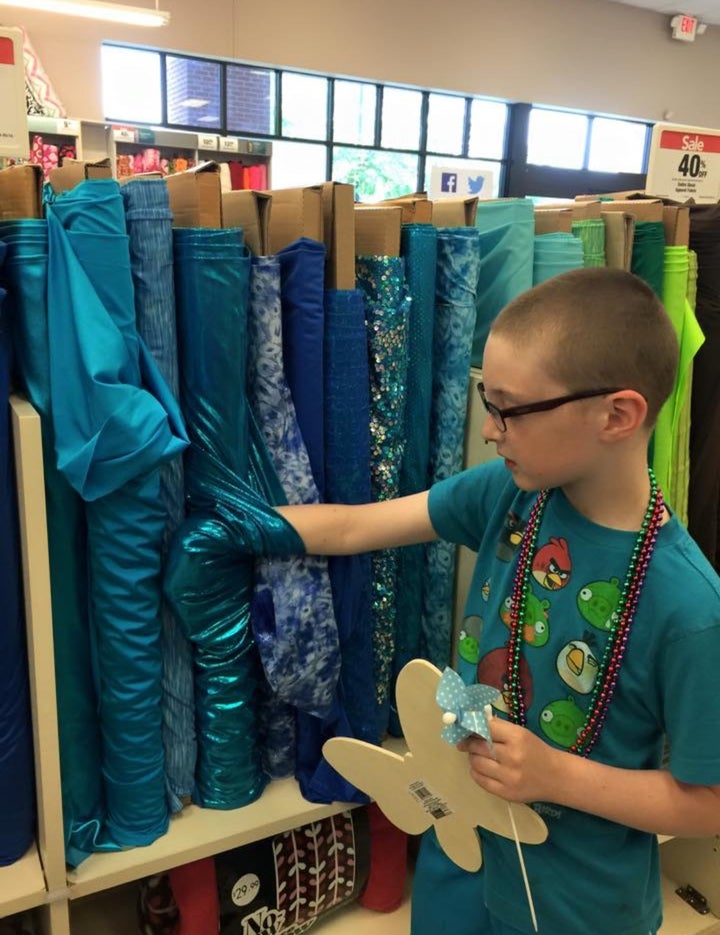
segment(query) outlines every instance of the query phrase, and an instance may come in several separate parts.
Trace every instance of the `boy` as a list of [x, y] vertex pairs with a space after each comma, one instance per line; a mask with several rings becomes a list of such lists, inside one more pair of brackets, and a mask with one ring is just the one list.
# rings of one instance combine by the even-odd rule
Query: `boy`
[[[671, 323], [653, 291], [636, 277], [622, 271], [587, 268], [556, 277], [517, 297], [495, 320], [485, 348], [480, 390], [487, 412], [482, 431], [501, 457], [435, 485], [429, 492], [372, 505], [282, 508], [310, 551], [326, 553], [370, 550], [442, 537], [473, 548], [479, 553], [465, 613], [483, 620], [476, 679], [501, 689], [500, 715], [490, 721], [494, 750], [478, 737], [465, 741], [471, 775], [482, 787], [510, 801], [532, 803], [549, 827], [547, 842], [523, 848], [540, 931], [546, 935], [654, 935], [662, 922], [656, 833], [686, 836], [720, 834], [720, 709], [715, 700], [720, 665], [720, 580], [679, 522], [666, 508], [647, 466], [648, 441], [660, 407], [673, 388], [679, 348]], [[449, 862], [430, 833], [424, 837], [413, 883], [412, 935], [511, 935], [533, 931], [513, 842], [482, 831], [484, 863], [481, 872], [469, 875]], [[507, 523], [525, 531], [509, 556]], [[665, 738], [669, 744], [669, 769], [660, 769]]]

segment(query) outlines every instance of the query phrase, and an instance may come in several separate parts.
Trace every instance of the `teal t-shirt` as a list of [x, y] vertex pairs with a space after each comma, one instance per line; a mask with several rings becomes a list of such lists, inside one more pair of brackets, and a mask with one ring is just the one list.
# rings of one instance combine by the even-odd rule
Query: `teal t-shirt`
[[[659, 769], [666, 740], [669, 745], [669, 767], [675, 778], [686, 783], [720, 784], [720, 706], [716, 703], [720, 653], [720, 579], [675, 516], [661, 528], [640, 598], [615, 692], [599, 739], [589, 756], [597, 761], [630, 769]], [[560, 489], [552, 491], [540, 527], [524, 624], [521, 672], [529, 729], [557, 748], [568, 749], [581, 727], [637, 534], [598, 526], [577, 513]], [[541, 933], [559, 935], [644, 935], [659, 928], [661, 911], [657, 837], [553, 803], [533, 803], [549, 827], [545, 844], [523, 848]], [[430, 490], [429, 511], [437, 535], [478, 552], [458, 645], [458, 669], [467, 682], [478, 680], [507, 693], [505, 674], [508, 636], [508, 610], [520, 538], [536, 494], [519, 491], [500, 458], [438, 483]], [[491, 914], [522, 931], [532, 931], [514, 842], [482, 831], [486, 902]], [[507, 703], [500, 699], [496, 706], [507, 712]]]

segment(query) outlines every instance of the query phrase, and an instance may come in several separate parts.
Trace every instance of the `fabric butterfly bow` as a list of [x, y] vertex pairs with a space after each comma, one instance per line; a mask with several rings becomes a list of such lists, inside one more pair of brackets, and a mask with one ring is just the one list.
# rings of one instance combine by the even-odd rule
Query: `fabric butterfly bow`
[[446, 667], [437, 686], [436, 701], [443, 711], [443, 727], [441, 735], [447, 742], [454, 745], [472, 734], [478, 735], [491, 742], [487, 709], [501, 694], [496, 688], [482, 684], [466, 685], [458, 673]]

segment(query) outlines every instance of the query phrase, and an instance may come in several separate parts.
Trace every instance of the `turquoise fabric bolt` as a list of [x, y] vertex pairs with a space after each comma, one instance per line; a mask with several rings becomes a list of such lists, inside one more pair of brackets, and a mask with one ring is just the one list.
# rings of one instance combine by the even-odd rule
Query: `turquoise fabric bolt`
[[[172, 217], [165, 180], [139, 179], [126, 182], [121, 188], [128, 232], [137, 328], [173, 396], [179, 398], [173, 267]], [[181, 798], [192, 794], [196, 756], [192, 651], [167, 604], [164, 599], [161, 605], [161, 620], [163, 741], [170, 810], [181, 809]], [[162, 465], [160, 476], [160, 492], [166, 515], [163, 537], [163, 557], [171, 537], [184, 518], [184, 483], [182, 458], [176, 457]]]
[[564, 272], [583, 267], [584, 263], [583, 254], [583, 245], [579, 238], [571, 234], [563, 232], [554, 232], [535, 236], [533, 272], [533, 286]]
[[112, 840], [123, 846], [148, 844], [168, 827], [161, 731], [160, 592], [160, 557], [165, 514], [160, 499], [159, 465], [181, 454], [188, 442], [179, 409], [137, 332], [129, 254], [122, 200], [116, 181], [87, 181], [58, 196], [46, 188], [49, 260], [48, 291], [48, 326], [52, 412], [58, 467], [86, 503], [91, 628], [103, 743], [102, 766], [107, 808], [105, 827]]
[[[408, 325], [408, 355], [407, 394], [404, 422], [405, 445], [399, 481], [399, 495], [403, 496], [425, 490], [428, 486], [430, 458], [430, 434], [432, 399], [432, 371], [433, 343], [438, 246], [438, 229], [429, 224], [403, 225], [401, 236], [401, 253], [405, 261], [408, 288], [411, 298]], [[395, 677], [407, 662], [420, 655], [422, 642], [422, 601], [425, 547], [420, 544], [401, 549], [398, 556], [396, 645], [392, 670]], [[397, 735], [402, 734], [394, 700], [391, 709], [391, 731]]]
[[481, 367], [484, 348], [492, 321], [506, 304], [533, 284], [533, 265], [535, 221], [533, 202], [529, 199], [504, 199], [496, 202], [479, 201], [476, 219], [476, 227], [480, 237], [480, 265], [478, 277], [476, 299], [476, 322], [472, 346], [472, 365]]
[[[462, 467], [468, 384], [472, 338], [475, 325], [476, 287], [480, 262], [481, 239], [473, 228], [439, 229], [435, 324], [433, 347], [433, 398], [431, 430], [429, 483], [434, 483], [457, 473]], [[455, 567], [455, 546], [442, 539], [427, 544], [425, 551], [425, 575], [423, 585], [423, 618], [424, 656], [441, 669], [450, 663], [452, 616], [452, 597]]]
[[48, 241], [46, 220], [0, 221], [0, 237], [7, 245], [7, 257], [2, 276], [8, 290], [6, 308], [12, 333], [17, 383], [41, 417], [56, 683], [63, 815], [67, 862], [74, 867], [95, 850], [117, 848], [104, 832], [105, 802], [101, 771], [101, 742], [96, 689], [93, 676], [88, 611], [86, 512], [82, 500], [57, 469], [54, 448], [54, 433], [51, 410], [47, 296]]

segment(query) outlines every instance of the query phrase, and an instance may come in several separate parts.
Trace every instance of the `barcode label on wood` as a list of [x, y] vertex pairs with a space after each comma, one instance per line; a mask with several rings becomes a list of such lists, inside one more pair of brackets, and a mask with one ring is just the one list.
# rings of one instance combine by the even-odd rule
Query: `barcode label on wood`
[[439, 820], [452, 814], [451, 810], [443, 799], [427, 787], [423, 781], [414, 781], [408, 788], [409, 793], [415, 798], [425, 811], [435, 819]]

